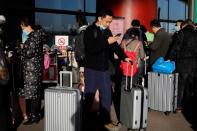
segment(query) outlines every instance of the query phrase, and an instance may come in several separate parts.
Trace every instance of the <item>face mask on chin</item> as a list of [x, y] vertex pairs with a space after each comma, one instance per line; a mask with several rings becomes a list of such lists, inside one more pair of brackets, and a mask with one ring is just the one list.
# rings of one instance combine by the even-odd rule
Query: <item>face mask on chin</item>
[[102, 26], [104, 25], [99, 25], [102, 30], [105, 30], [107, 27]]
[[108, 27], [104, 27], [104, 26], [100, 24], [95, 24], [102, 30], [104, 30]]

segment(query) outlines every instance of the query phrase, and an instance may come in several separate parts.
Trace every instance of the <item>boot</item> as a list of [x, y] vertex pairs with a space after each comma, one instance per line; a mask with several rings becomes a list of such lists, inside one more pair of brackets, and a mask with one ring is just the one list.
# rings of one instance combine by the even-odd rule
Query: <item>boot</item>
[[34, 123], [38, 123], [40, 120], [40, 116], [39, 115], [40, 111], [40, 107], [41, 103], [40, 100], [36, 99], [35, 100], [31, 100], [31, 112], [28, 118], [28, 121], [24, 122], [24, 125], [30, 125]]
[[40, 121], [40, 117], [41, 105], [41, 101], [39, 97], [38, 99], [32, 100], [32, 122], [34, 123], [38, 123]]
[[29, 117], [30, 117], [31, 111], [31, 99], [27, 99], [25, 100], [26, 106], [26, 111], [27, 121]]

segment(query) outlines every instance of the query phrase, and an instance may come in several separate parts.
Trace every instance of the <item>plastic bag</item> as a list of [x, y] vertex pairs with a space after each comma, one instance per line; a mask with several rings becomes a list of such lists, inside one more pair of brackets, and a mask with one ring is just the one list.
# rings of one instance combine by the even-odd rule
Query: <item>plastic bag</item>
[[175, 69], [175, 62], [173, 61], [164, 61], [164, 58], [163, 57], [159, 57], [152, 66], [153, 72], [155, 72], [169, 74], [173, 73], [173, 72]]

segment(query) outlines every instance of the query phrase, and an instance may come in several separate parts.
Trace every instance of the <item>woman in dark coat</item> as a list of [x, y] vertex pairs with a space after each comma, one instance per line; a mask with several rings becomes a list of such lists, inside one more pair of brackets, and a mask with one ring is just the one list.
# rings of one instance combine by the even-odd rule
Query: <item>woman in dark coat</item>
[[0, 15], [0, 131], [9, 131], [11, 130], [10, 125], [11, 127], [11, 121], [9, 113], [9, 95], [8, 88], [9, 74], [6, 62], [6, 57], [4, 53], [4, 49], [3, 45], [4, 41], [4, 34], [3, 27], [4, 29], [4, 24], [6, 21], [5, 17], [2, 15]]
[[39, 117], [41, 98], [41, 79], [43, 68], [43, 46], [42, 42], [44, 38], [45, 34], [42, 30], [43, 29], [38, 30], [34, 30], [32, 27], [32, 23], [31, 25], [30, 22], [27, 18], [25, 18], [21, 20], [21, 26], [23, 33], [27, 35], [28, 37], [24, 44], [20, 45], [21, 50], [21, 54], [23, 58], [23, 68], [24, 84], [24, 88], [19, 89], [19, 94], [20, 96], [24, 96], [26, 101], [26, 112], [28, 116], [28, 120], [23, 124], [27, 125], [39, 122], [40, 118]]

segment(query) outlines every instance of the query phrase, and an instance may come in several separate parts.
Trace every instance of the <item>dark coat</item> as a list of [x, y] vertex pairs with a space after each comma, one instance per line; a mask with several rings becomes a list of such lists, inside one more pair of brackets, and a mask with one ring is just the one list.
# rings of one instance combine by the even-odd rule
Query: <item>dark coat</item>
[[23, 63], [23, 67], [24, 85], [24, 89], [21, 89], [19, 93], [19, 95], [25, 96], [26, 99], [31, 99], [39, 97], [40, 94], [39, 93], [41, 89], [41, 78], [43, 70], [43, 41], [45, 34], [42, 30], [37, 30], [35, 31], [34, 31], [29, 34], [29, 38], [25, 41], [24, 46], [23, 50], [22, 48]]
[[197, 72], [197, 34], [194, 30], [189, 24], [188, 26], [187, 26], [181, 30], [179, 32], [176, 39], [173, 44], [173, 46], [170, 53], [170, 59], [171, 59], [175, 60], [176, 64], [176, 68], [177, 72]]
[[84, 35], [85, 49], [85, 67], [92, 69], [101, 71], [105, 71], [109, 69], [109, 60], [112, 60], [114, 55], [113, 53], [115, 52], [119, 57], [119, 58], [124, 59], [126, 58], [126, 56], [120, 46], [116, 43], [110, 45], [108, 42], [108, 38], [113, 35], [112, 34], [111, 31], [108, 29], [103, 30], [99, 27], [94, 24], [89, 26], [88, 26], [86, 30]]
[[169, 34], [163, 29], [161, 28], [155, 35], [153, 43], [149, 45], [149, 47], [151, 51], [150, 59], [149, 63], [150, 67], [155, 61], [157, 59], [160, 57], [165, 57], [167, 53], [171, 39]]

